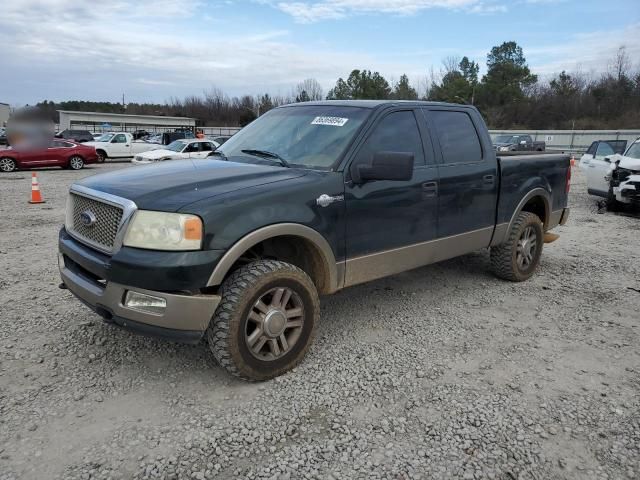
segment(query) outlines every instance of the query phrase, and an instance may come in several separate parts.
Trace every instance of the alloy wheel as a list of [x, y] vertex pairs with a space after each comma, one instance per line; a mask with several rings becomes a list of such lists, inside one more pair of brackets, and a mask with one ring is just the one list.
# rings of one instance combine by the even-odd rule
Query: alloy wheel
[[262, 361], [270, 361], [278, 359], [284, 356], [293, 348], [300, 336], [304, 321], [304, 305], [299, 295], [293, 290], [289, 288], [279, 287], [270, 290], [259, 297], [252, 307], [247, 318], [245, 330], [245, 340], [247, 347], [253, 356]]
[[0, 158], [0, 171], [6, 172], [10, 172], [14, 171], [16, 167], [15, 162], [13, 159], [4, 157], [6, 158]]
[[72, 169], [77, 170], [82, 169], [84, 164], [82, 158], [75, 156], [70, 159], [70, 165]]
[[530, 267], [534, 260], [538, 239], [535, 230], [532, 226], [528, 226], [523, 232], [519, 239], [517, 244], [516, 257], [517, 264], [520, 270], [526, 270]]

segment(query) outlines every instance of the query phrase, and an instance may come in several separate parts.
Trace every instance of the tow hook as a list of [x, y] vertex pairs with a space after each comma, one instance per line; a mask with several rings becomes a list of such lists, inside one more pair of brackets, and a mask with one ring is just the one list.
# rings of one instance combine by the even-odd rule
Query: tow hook
[[64, 282], [63, 282], [58, 285], [58, 288], [63, 290], [67, 290], [68, 288]]
[[550, 232], [546, 232], [544, 235], [544, 243], [551, 243], [557, 240], [560, 236], [560, 235]]

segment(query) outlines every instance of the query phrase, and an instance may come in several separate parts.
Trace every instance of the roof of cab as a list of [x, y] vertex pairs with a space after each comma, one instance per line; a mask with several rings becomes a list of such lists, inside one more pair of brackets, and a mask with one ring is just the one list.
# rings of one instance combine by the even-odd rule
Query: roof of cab
[[385, 105], [407, 105], [430, 106], [452, 106], [460, 108], [461, 107], [473, 107], [470, 105], [466, 105], [429, 101], [407, 100], [326, 100], [322, 101], [315, 101], [295, 103], [284, 105], [281, 107], [302, 106], [333, 106], [356, 107], [373, 109]]

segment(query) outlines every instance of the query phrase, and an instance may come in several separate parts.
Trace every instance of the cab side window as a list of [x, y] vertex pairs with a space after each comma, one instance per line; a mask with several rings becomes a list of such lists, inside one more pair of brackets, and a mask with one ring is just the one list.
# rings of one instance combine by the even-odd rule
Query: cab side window
[[483, 160], [482, 148], [478, 134], [469, 115], [465, 112], [446, 110], [429, 112], [433, 120], [442, 152], [444, 164], [459, 164], [479, 162]]
[[112, 143], [126, 143], [126, 136], [123, 134], [118, 134], [113, 138]]
[[197, 142], [196, 143], [192, 143], [187, 146], [184, 150], [185, 153], [191, 153], [198, 152], [199, 150], [199, 146]]
[[599, 142], [595, 141], [597, 142], [593, 142], [587, 151], [586, 154], [593, 155], [595, 155], [597, 148]]
[[393, 152], [412, 153], [414, 156], [414, 166], [425, 166], [425, 157], [421, 138], [415, 117], [413, 111], [397, 111], [386, 115], [374, 128], [369, 134], [365, 142], [360, 148], [354, 161], [358, 163], [371, 163], [374, 154], [378, 152]]
[[597, 149], [596, 156], [599, 157], [604, 157], [609, 155], [613, 155], [615, 153], [613, 148], [608, 143], [604, 142], [600, 142]]

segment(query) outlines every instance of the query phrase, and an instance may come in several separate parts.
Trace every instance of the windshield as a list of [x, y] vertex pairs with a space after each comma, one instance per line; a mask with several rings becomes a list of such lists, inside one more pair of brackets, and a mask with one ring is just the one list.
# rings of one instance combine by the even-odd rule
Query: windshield
[[103, 134], [96, 139], [96, 141], [103, 142], [108, 142], [112, 139], [115, 134], [113, 133], [106, 133], [104, 134]]
[[631, 158], [638, 159], [640, 159], [640, 141], [637, 141], [630, 146], [624, 156]]
[[511, 135], [499, 135], [495, 137], [495, 143], [516, 143], [518, 138]]
[[370, 112], [370, 110], [357, 107], [350, 107], [326, 105], [298, 106], [283, 107], [272, 110], [260, 117], [233, 136], [216, 150], [232, 161], [245, 161], [257, 163], [279, 163], [270, 158], [271, 155], [251, 154], [249, 150], [266, 152], [277, 155], [293, 166], [301, 166], [306, 168], [329, 169], [336, 163]]
[[171, 143], [165, 147], [168, 151], [169, 150], [176, 152], [181, 152], [186, 145], [186, 143], [182, 141], [176, 140]]

